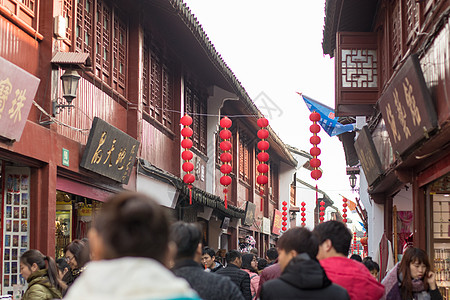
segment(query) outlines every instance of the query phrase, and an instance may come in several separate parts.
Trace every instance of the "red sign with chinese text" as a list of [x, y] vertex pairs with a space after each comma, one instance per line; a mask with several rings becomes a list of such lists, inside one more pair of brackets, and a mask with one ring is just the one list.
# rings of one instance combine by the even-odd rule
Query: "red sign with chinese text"
[[274, 209], [273, 220], [272, 233], [278, 235], [280, 234], [281, 229], [282, 217], [282, 213], [278, 209]]
[[19, 141], [25, 126], [26, 121], [31, 108], [32, 103], [38, 88], [40, 80], [36, 77], [1, 57], [0, 58], [0, 135], [11, 140]]

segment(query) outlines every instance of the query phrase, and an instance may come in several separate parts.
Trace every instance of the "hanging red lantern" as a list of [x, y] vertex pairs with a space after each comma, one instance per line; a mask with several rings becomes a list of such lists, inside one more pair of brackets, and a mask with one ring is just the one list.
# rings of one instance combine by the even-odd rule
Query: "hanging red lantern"
[[[310, 120], [314, 123], [310, 127], [310, 132], [314, 134], [310, 139], [310, 143], [314, 146], [310, 150], [310, 154], [314, 157], [310, 161], [310, 165], [313, 170], [311, 172], [311, 177], [317, 181], [322, 176], [322, 172], [319, 168], [321, 165], [321, 161], [317, 157], [321, 154], [321, 150], [318, 146], [321, 141], [320, 137], [317, 135], [320, 131], [320, 125], [316, 123], [319, 122], [321, 118], [320, 114], [314, 111], [310, 115]], [[323, 200], [321, 201], [319, 211], [320, 209], [319, 218], [321, 224], [324, 220], [324, 215], [325, 215], [324, 211], [325, 209]], [[316, 182], [316, 206], [318, 203], [318, 187]]]
[[183, 181], [187, 184], [189, 191], [189, 203], [192, 204], [192, 185], [195, 180], [195, 175], [191, 173], [194, 169], [194, 165], [190, 161], [193, 157], [193, 153], [189, 150], [193, 145], [192, 141], [190, 138], [193, 134], [193, 130], [189, 127], [192, 123], [192, 119], [189, 115], [185, 114], [180, 120], [180, 124], [184, 126], [181, 131], [183, 138], [181, 142], [181, 147], [185, 149], [181, 154], [181, 156], [184, 161], [182, 168], [186, 173], [183, 177]]
[[257, 133], [258, 138], [262, 140], [257, 143], [257, 147], [261, 152], [257, 154], [257, 158], [259, 162], [257, 167], [257, 171], [261, 174], [258, 175], [256, 180], [260, 187], [260, 197], [261, 195], [260, 204], [260, 210], [263, 211], [264, 203], [264, 197], [263, 199], [264, 191], [264, 185], [268, 183], [268, 178], [265, 174], [269, 173], [269, 168], [268, 164], [264, 164], [269, 160], [269, 155], [266, 151], [269, 149], [270, 145], [267, 139], [269, 136], [269, 132], [266, 128], [269, 124], [268, 119], [262, 117], [257, 120], [257, 124], [260, 128]]
[[284, 201], [280, 204], [282, 204], [282, 208], [283, 212], [287, 213], [284, 216], [283, 214], [282, 221], [283, 219], [282, 223], [282, 227], [283, 225], [282, 230], [285, 231], [288, 229], [286, 227], [288, 223], [287, 224], [288, 217], [287, 219], [288, 212], [287, 214], [288, 206], [287, 208], [288, 203], [285, 201]]
[[302, 208], [301, 206], [301, 212], [302, 210], [301, 214], [302, 218], [301, 217], [302, 222], [301, 225], [302, 227], [306, 226], [306, 222], [305, 224], [306, 219], [305, 217], [306, 215], [305, 210], [306, 212], [306, 207], [305, 209], [306, 203], [303, 201], [301, 204]]
[[228, 117], [224, 116], [220, 121], [220, 125], [223, 129], [219, 133], [220, 138], [223, 140], [220, 144], [220, 149], [224, 152], [220, 155], [220, 159], [222, 163], [220, 170], [224, 175], [220, 178], [220, 182], [224, 187], [223, 191], [224, 195], [224, 205], [227, 210], [227, 206], [228, 207], [227, 203], [227, 199], [228, 187], [232, 182], [231, 176], [226, 175], [232, 172], [232, 168], [231, 164], [232, 156], [230, 152], [232, 148], [232, 144], [229, 139], [231, 139], [232, 134], [230, 130], [228, 130], [232, 125], [232, 121]]
[[346, 215], [347, 209], [346, 210], [347, 204], [347, 200], [344, 196], [343, 198], [343, 213], [342, 218], [343, 216], [343, 222], [346, 223], [347, 223], [347, 213]]

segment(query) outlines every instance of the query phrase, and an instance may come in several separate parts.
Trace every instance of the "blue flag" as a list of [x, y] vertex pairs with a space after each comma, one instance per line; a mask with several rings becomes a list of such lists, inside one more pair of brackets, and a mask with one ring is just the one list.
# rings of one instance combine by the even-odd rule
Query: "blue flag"
[[302, 97], [309, 110], [312, 112], [315, 111], [321, 115], [321, 119], [318, 123], [329, 136], [333, 136], [341, 134], [345, 132], [350, 132], [354, 130], [354, 124], [350, 124], [344, 125], [338, 122], [338, 117], [336, 117], [333, 109], [329, 107], [324, 105], [317, 101], [310, 98], [299, 93]]

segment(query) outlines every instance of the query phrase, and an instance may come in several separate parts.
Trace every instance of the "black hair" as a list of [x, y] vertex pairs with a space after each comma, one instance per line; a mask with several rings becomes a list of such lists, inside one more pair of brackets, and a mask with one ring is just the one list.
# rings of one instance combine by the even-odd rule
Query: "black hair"
[[299, 254], [303, 253], [307, 253], [311, 259], [315, 259], [317, 255], [319, 243], [317, 238], [309, 229], [302, 227], [294, 227], [285, 232], [280, 238], [277, 245], [279, 249], [283, 250], [286, 252], [293, 250]]
[[263, 270], [267, 265], [268, 263], [266, 259], [262, 258], [261, 257], [258, 261], [258, 265], [257, 266], [259, 271]]
[[215, 257], [216, 254], [213, 248], [208, 247], [204, 247], [202, 251], [202, 255], [208, 254], [206, 255], [208, 255], [212, 258]]
[[105, 245], [104, 259], [112, 259], [129, 256], [151, 258], [165, 264], [165, 261], [168, 249], [170, 224], [168, 215], [162, 206], [152, 199], [145, 195], [133, 192], [124, 192], [114, 196], [107, 202], [103, 205], [101, 210], [96, 216], [93, 227], [102, 239]]
[[64, 248], [65, 255], [67, 251], [70, 251], [73, 255], [77, 263], [77, 267], [78, 269], [84, 267], [86, 263], [90, 261], [90, 253], [88, 245], [84, 242], [81, 240], [78, 239], [74, 240], [70, 243]]
[[352, 259], [359, 262], [362, 262], [362, 259], [360, 255], [356, 254], [352, 254], [350, 257], [350, 259]]
[[[48, 256], [44, 256], [39, 250], [31, 249], [22, 254], [20, 258], [20, 262], [30, 268], [35, 262], [39, 269], [40, 270], [47, 268], [47, 272], [49, 283], [63, 293], [67, 287], [64, 282], [59, 279], [57, 270], [57, 266], [53, 258]], [[47, 265], [46, 263], [47, 260]]]
[[328, 239], [331, 241], [332, 245], [337, 252], [346, 256], [348, 255], [352, 238], [352, 234], [344, 223], [337, 221], [332, 220], [322, 223], [318, 225], [314, 228], [313, 233], [316, 234], [319, 240], [319, 246]]
[[278, 257], [278, 252], [276, 248], [274, 247], [272, 247], [267, 250], [266, 254], [269, 260], [273, 261], [277, 259]]
[[225, 257], [227, 264], [229, 264], [235, 261], [235, 259], [243, 257], [242, 256], [242, 255], [239, 251], [235, 250], [231, 250], [226, 253]]
[[370, 256], [366, 256], [362, 261], [363, 264], [367, 267], [369, 271], [376, 270], [378, 273], [380, 269], [378, 263], [374, 262]]
[[255, 257], [256, 259], [256, 255], [252, 253], [242, 254], [242, 262], [241, 269], [246, 269], [256, 273], [257, 271], [251, 265], [252, 262]]
[[66, 284], [68, 285], [68, 286], [72, 284], [75, 279], [72, 272], [70, 265], [67, 262], [65, 258], [60, 258], [56, 260], [57, 269], [58, 268], [62, 273], [67, 267], [67, 271], [63, 276], [61, 280]]
[[177, 252], [176, 259], [189, 258], [193, 258], [196, 250], [198, 246], [202, 239], [202, 233], [200, 229], [197, 224], [179, 221], [175, 223], [171, 226], [171, 240], [176, 243], [177, 247]]

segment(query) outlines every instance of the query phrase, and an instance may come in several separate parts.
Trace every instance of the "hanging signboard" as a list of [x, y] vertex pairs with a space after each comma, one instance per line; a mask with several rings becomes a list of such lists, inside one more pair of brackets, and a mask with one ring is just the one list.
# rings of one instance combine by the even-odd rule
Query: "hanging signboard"
[[89, 170], [125, 184], [127, 184], [134, 164], [140, 143], [135, 139], [120, 130], [95, 116], [86, 146], [80, 165], [80, 166]]
[[272, 233], [278, 235], [279, 235], [281, 230], [282, 214], [278, 209], [274, 209], [273, 220]]
[[40, 80], [36, 77], [1, 57], [0, 58], [0, 135], [10, 140], [19, 141], [23, 131], [35, 96], [39, 85]]
[[405, 62], [384, 93], [380, 98], [379, 103], [379, 107], [386, 125], [394, 152], [400, 155], [404, 154], [410, 147], [416, 144], [423, 139], [436, 127], [437, 123], [436, 113], [432, 101], [430, 93], [427, 88], [420, 65], [417, 54], [412, 54]]
[[255, 204], [250, 202], [246, 202], [246, 208], [245, 213], [244, 224], [250, 226], [253, 224], [255, 217], [256, 206]]
[[360, 132], [357, 139], [354, 143], [358, 158], [360, 162], [369, 186], [373, 184], [374, 182], [383, 172], [380, 159], [375, 147], [372, 137], [367, 126], [364, 126]]

